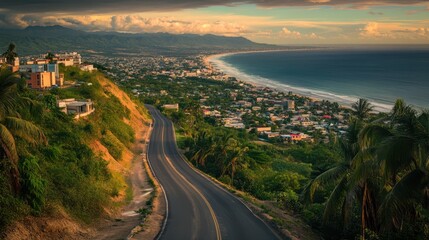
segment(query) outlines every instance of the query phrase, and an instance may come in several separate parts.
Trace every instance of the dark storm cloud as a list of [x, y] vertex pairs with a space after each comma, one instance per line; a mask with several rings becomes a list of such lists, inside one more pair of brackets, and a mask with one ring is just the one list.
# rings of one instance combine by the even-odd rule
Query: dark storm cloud
[[222, 5], [227, 6], [231, 6], [239, 4], [255, 4], [262, 7], [291, 6], [305, 6], [330, 5], [334, 6], [341, 5], [348, 5], [356, 8], [374, 5], [408, 5], [429, 2], [429, 0], [250, 0], [238, 1], [216, 0], [0, 0], [0, 11], [18, 13], [41, 13], [45, 12], [70, 13], [100, 13], [123, 12], [158, 11], [168, 11], [184, 9], [190, 9], [211, 6], [217, 6]]

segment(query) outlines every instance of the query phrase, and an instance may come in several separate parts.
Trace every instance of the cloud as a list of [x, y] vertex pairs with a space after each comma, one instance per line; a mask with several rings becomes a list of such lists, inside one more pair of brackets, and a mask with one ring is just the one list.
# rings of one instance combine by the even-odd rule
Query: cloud
[[383, 36], [384, 35], [380, 32], [379, 25], [377, 22], [371, 22], [367, 24], [361, 30], [360, 36], [370, 38], [375, 38]]
[[288, 38], [292, 38], [296, 39], [301, 38], [301, 33], [297, 31], [292, 31], [285, 27], [281, 30], [280, 34]]
[[[91, 31], [111, 31], [136, 33], [147, 32], [166, 32], [180, 34], [186, 33], [203, 34], [212, 34], [236, 36], [252, 32], [249, 27], [242, 24], [231, 21], [221, 21], [213, 19], [199, 20], [201, 19], [184, 19], [172, 17], [146, 17], [139, 15], [125, 15], [103, 16], [66, 16], [62, 17], [52, 16], [26, 15], [15, 16], [13, 17], [5, 17], [3, 23], [18, 25], [22, 27], [35, 26], [61, 25], [67, 27], [80, 30]], [[0, 18], [0, 27], [2, 24], [2, 18]]]
[[428, 37], [429, 37], [429, 28], [418, 28], [416, 31], [417, 34], [421, 36]]
[[176, 19], [172, 17], [146, 18], [141, 16], [131, 15], [125, 16], [115, 16], [111, 17], [111, 30], [127, 32], [159, 32], [182, 33], [186, 33], [205, 34], [209, 33], [225, 35], [239, 35], [243, 33], [250, 32], [245, 26], [235, 23], [220, 21], [211, 21], [213, 22], [197, 20], [189, 21]]
[[368, 22], [364, 27], [360, 29], [360, 36], [365, 39], [374, 40], [380, 40], [384, 41], [389, 40], [404, 40], [408, 41], [413, 40], [424, 40], [429, 41], [429, 27], [421, 26], [416, 26], [408, 25], [404, 23], [392, 23], [386, 22], [382, 23], [374, 22]]
[[346, 1], [342, 0], [237, 0], [233, 1], [225, 0], [134, 0], [72, 0], [1, 0], [3, 11], [18, 13], [50, 13], [54, 12], [61, 13], [129, 13], [138, 13], [150, 11], [173, 11], [185, 9], [193, 9], [211, 6], [235, 6], [241, 4], [253, 4], [262, 7], [311, 6], [327, 5], [330, 6], [349, 6], [355, 8], [360, 8], [369, 6], [390, 5], [400, 5], [425, 4], [420, 0], [350, 0]]
[[315, 33], [304, 34], [300, 32], [288, 29], [289, 28], [283, 27], [280, 32], [280, 37], [286, 38], [289, 39], [324, 39]]

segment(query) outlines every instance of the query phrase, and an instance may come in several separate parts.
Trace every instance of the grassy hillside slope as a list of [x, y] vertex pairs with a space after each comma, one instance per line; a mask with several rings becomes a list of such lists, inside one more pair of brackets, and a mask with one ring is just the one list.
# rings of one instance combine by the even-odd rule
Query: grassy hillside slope
[[[144, 108], [137, 104], [101, 74], [82, 72], [76, 68], [64, 68], [66, 80], [79, 83], [79, 87], [72, 87], [39, 92], [24, 88], [19, 90], [18, 94], [32, 100], [31, 106], [19, 110], [21, 116], [41, 128], [48, 140], [47, 144], [28, 144], [24, 139], [16, 138], [19, 155], [19, 166], [22, 188], [19, 194], [14, 194], [8, 180], [8, 168], [3, 160], [0, 166], [0, 187], [2, 191], [0, 199], [0, 236], [9, 239], [52, 239], [58, 237], [69, 239], [74, 239], [92, 234], [89, 225], [99, 218], [113, 213], [132, 198], [126, 181], [133, 157], [137, 150], [132, 148], [134, 141], [144, 134], [147, 129], [149, 118]], [[55, 104], [57, 98], [93, 99], [95, 112], [85, 118], [77, 120], [59, 111]]]

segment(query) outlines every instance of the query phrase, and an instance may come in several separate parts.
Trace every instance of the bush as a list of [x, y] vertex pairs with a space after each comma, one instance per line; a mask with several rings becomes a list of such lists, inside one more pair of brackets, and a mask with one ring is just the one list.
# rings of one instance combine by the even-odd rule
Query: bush
[[45, 198], [46, 182], [44, 178], [40, 175], [40, 169], [37, 158], [33, 156], [26, 158], [21, 161], [20, 167], [22, 187], [21, 192], [22, 196], [31, 207], [36, 213], [40, 213], [45, 203]]
[[109, 152], [115, 159], [119, 161], [122, 157], [122, 153], [124, 149], [123, 145], [119, 139], [108, 130], [105, 133], [102, 137], [102, 141], [103, 145], [107, 148]]

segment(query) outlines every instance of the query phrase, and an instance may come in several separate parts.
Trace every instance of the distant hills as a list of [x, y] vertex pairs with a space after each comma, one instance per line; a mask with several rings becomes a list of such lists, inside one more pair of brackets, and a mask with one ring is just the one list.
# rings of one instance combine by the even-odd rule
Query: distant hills
[[5, 49], [10, 42], [14, 42], [17, 46], [17, 50], [20, 55], [25, 55], [38, 54], [50, 51], [54, 52], [59, 51], [76, 51], [92, 53], [101, 53], [105, 55], [129, 54], [144, 55], [180, 55], [245, 50], [279, 49], [280, 46], [256, 43], [242, 37], [229, 37], [206, 34], [208, 35], [186, 34], [152, 33], [142, 33], [136, 34], [112, 32], [86, 32], [58, 26], [34, 26], [23, 29], [0, 29], [0, 48]]

